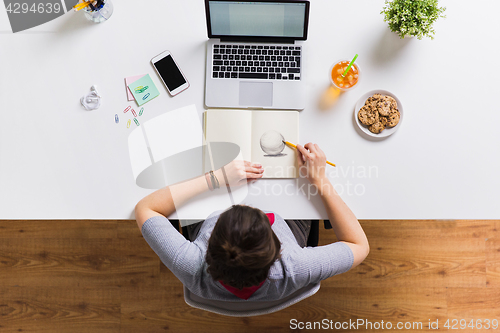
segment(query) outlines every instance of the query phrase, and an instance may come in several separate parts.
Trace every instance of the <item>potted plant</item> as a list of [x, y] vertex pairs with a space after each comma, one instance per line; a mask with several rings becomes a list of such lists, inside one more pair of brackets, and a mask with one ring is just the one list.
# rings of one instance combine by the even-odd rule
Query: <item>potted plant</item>
[[385, 5], [380, 14], [384, 14], [384, 21], [388, 22], [390, 30], [396, 33], [402, 38], [412, 36], [416, 36], [420, 41], [424, 36], [433, 39], [434, 32], [433, 25], [436, 20], [441, 17], [445, 17], [443, 14], [446, 8], [438, 6], [438, 0], [386, 0]]

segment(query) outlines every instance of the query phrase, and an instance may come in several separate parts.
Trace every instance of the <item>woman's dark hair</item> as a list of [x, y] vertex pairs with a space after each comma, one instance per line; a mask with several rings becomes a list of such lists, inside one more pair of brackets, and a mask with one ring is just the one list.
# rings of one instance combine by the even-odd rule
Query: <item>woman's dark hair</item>
[[219, 280], [228, 285], [240, 289], [257, 285], [267, 278], [271, 266], [280, 256], [281, 245], [279, 240], [272, 230], [267, 216], [261, 210], [246, 206], [236, 205], [221, 214], [211, 234], [206, 255], [206, 261], [208, 265], [207, 271], [215, 281]]

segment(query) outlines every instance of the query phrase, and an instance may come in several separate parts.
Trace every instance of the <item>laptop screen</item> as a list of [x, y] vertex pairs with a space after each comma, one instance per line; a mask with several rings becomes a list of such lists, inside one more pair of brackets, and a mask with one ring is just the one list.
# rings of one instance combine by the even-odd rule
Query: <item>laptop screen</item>
[[279, 2], [261, 1], [224, 1], [208, 0], [207, 9], [207, 21], [209, 33], [209, 37], [246, 37], [279, 38], [305, 40], [307, 37], [307, 30], [309, 6], [308, 1]]

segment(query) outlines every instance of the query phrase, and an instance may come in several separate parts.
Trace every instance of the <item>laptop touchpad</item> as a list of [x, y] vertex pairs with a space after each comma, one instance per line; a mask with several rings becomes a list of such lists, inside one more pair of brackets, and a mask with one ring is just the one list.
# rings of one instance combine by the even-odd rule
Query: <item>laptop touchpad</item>
[[273, 82], [256, 82], [240, 81], [239, 86], [239, 106], [252, 106], [254, 107], [259, 106], [265, 107], [266, 106], [272, 106], [273, 102]]

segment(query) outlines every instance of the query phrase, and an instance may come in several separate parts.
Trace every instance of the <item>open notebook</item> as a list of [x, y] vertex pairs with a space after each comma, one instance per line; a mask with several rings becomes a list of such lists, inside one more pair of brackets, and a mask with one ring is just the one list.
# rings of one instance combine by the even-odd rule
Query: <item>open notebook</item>
[[264, 168], [263, 178], [298, 178], [296, 154], [295, 150], [284, 144], [283, 139], [295, 144], [299, 142], [299, 113], [295, 111], [261, 111], [225, 110], [209, 110], [204, 113], [204, 129], [206, 142], [229, 142], [237, 144], [240, 148], [244, 160], [262, 164]]

